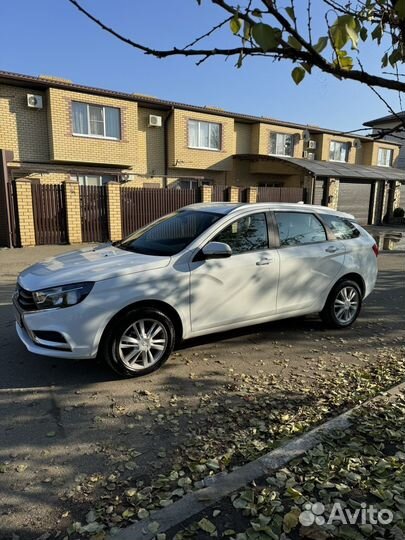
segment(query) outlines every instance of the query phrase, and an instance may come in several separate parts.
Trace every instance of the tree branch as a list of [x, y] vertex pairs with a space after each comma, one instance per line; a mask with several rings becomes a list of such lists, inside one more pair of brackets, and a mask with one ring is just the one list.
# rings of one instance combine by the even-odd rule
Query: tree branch
[[[288, 20], [274, 8], [271, 0], [262, 0], [268, 11], [279, 23], [285, 31], [297, 39], [305, 50], [297, 50], [287, 45], [283, 42], [282, 46], [270, 49], [265, 53], [268, 57], [308, 63], [310, 65], [317, 67], [324, 72], [332, 75], [340, 79], [352, 80], [370, 86], [405, 92], [405, 83], [398, 80], [386, 78], [368, 73], [362, 70], [347, 70], [329, 62], [313, 48], [312, 44], [307, 41], [290, 25]], [[99, 27], [121, 41], [148, 55], [158, 58], [165, 58], [173, 56], [199, 56], [204, 61], [211, 56], [234, 56], [238, 55], [251, 56], [264, 54], [263, 48], [254, 46], [246, 47], [200, 49], [184, 48], [180, 49], [176, 47], [166, 50], [156, 49], [135, 41], [122, 35], [114, 29], [108, 26], [87, 10], [81, 6], [78, 0], [66, 0]], [[229, 5], [223, 0], [212, 0], [212, 2], [232, 14], [238, 13], [237, 9]], [[248, 15], [241, 13], [237, 16], [251, 24], [256, 24]]]

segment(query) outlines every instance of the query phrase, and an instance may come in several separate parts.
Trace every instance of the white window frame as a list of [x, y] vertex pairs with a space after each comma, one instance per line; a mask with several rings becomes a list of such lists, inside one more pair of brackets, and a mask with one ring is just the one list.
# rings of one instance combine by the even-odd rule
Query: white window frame
[[[200, 149], [214, 151], [221, 151], [222, 143], [222, 124], [217, 122], [202, 121], [193, 119], [188, 119], [188, 148], [196, 149]], [[200, 133], [201, 125], [206, 123], [209, 127], [209, 142], [211, 139], [211, 126], [219, 126], [219, 148], [207, 146], [209, 147], [200, 145], [194, 146], [190, 144], [190, 122], [196, 123], [198, 127], [198, 133], [197, 138], [199, 143], [201, 138]]]
[[[334, 162], [344, 163], [348, 163], [349, 157], [350, 147], [348, 142], [341, 141], [335, 140], [331, 140], [329, 146], [329, 161]], [[331, 159], [330, 157], [332, 144], [346, 145], [346, 158], [345, 160], [337, 159]]]
[[[277, 137], [280, 136], [284, 138], [289, 137], [291, 138], [291, 155], [286, 153], [271, 153], [271, 150], [269, 154], [269, 155], [274, 156], [294, 157], [294, 153], [295, 143], [294, 134], [290, 133], [272, 132], [270, 134], [270, 151], [271, 149], [271, 142], [272, 136], [276, 136], [276, 149], [277, 147]], [[284, 148], [285, 148], [285, 143], [283, 144]]]
[[[383, 167], [390, 167], [392, 166], [393, 158], [393, 150], [394, 149], [390, 148], [379, 147], [378, 150], [377, 165]], [[386, 159], [382, 161], [380, 158], [381, 155], [384, 155], [389, 156], [388, 163], [388, 165]]]
[[[118, 107], [112, 107], [95, 104], [87, 103], [76, 101], [72, 101], [72, 109], [75, 103], [78, 103], [87, 107], [87, 127], [88, 133], [84, 134], [82, 133], [78, 133], [74, 131], [73, 110], [72, 113], [72, 132], [74, 136], [82, 137], [87, 138], [93, 138], [109, 140], [121, 140], [121, 133], [122, 129], [121, 124], [121, 109]], [[119, 137], [113, 137], [105, 135], [106, 131], [105, 110], [108, 109], [114, 109], [118, 111], [119, 119]], [[92, 134], [90, 132], [90, 125], [91, 127], [89, 107], [97, 107], [102, 109], [103, 127], [104, 135]]]

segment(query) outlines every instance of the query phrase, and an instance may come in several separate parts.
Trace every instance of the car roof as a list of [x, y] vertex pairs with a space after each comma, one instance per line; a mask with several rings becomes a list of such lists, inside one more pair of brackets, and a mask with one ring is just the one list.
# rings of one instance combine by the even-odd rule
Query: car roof
[[200, 211], [211, 212], [225, 215], [231, 213], [237, 213], [238, 210], [250, 209], [257, 210], [287, 210], [301, 212], [314, 212], [335, 215], [345, 218], [354, 219], [353, 215], [335, 210], [325, 206], [300, 203], [279, 203], [275, 202], [255, 203], [239, 203], [217, 202], [208, 202], [206, 203], [198, 203], [186, 206], [185, 208]]

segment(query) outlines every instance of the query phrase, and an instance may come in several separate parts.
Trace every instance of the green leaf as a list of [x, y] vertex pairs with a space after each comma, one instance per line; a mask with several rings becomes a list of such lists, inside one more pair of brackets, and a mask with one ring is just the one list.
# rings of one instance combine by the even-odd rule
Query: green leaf
[[212, 534], [216, 531], [216, 527], [211, 521], [206, 518], [202, 518], [198, 523], [199, 528], [206, 532], [210, 534]]
[[291, 511], [284, 515], [283, 524], [284, 533], [285, 531], [288, 535], [288, 533], [298, 525], [299, 519], [300, 511], [297, 507], [291, 510]]
[[302, 49], [302, 45], [301, 44], [294, 36], [290, 35], [288, 38], [288, 44], [293, 48], [299, 51]]
[[381, 25], [379, 23], [373, 30], [371, 34], [371, 36], [373, 40], [377, 40], [377, 43], [380, 45], [383, 34], [383, 29]]
[[[397, 62], [402, 59], [403, 56], [400, 48], [396, 48], [398, 49], [394, 49], [390, 55], [388, 56], [388, 60], [391, 66], [394, 67]], [[386, 67], [386, 64], [385, 66], [382, 67]]]
[[351, 70], [353, 67], [353, 59], [349, 56], [348, 56], [346, 51], [339, 51], [337, 60], [335, 61], [335, 65], [337, 65], [341, 68], [347, 70]]
[[235, 15], [230, 21], [230, 27], [233, 34], [238, 34], [241, 28], [241, 21], [237, 15]]
[[367, 40], [368, 34], [368, 29], [366, 27], [362, 27], [360, 30], [359, 34], [361, 39], [363, 42]]
[[290, 7], [286, 7], [285, 9], [290, 18], [295, 22], [296, 20], [295, 12], [293, 7], [291, 5]]
[[296, 85], [298, 85], [301, 83], [305, 76], [305, 69], [301, 67], [295, 67], [292, 71], [291, 75]]
[[257, 8], [252, 11], [252, 16], [259, 18], [262, 18], [262, 12], [258, 9]]
[[405, 0], [398, 0], [396, 1], [394, 9], [395, 11], [398, 15], [400, 19], [405, 19]]
[[301, 65], [305, 70], [307, 73], [311, 74], [312, 68], [313, 66], [312, 65], [305, 62], [302, 62]]
[[251, 38], [252, 31], [252, 27], [250, 23], [248, 21], [244, 21], [243, 33], [244, 39], [248, 40], [249, 39]]
[[326, 47], [328, 43], [328, 37], [326, 36], [322, 36], [324, 37], [320, 37], [318, 41], [313, 47], [316, 51], [316, 52], [321, 53]]
[[279, 45], [281, 38], [281, 31], [268, 25], [264, 23], [258, 23], [253, 26], [252, 34], [255, 41], [263, 50], [265, 53], [271, 49], [275, 49]]
[[351, 40], [353, 49], [357, 49], [358, 48], [359, 34], [356, 30], [349, 25], [346, 25], [347, 34], [348, 34], [350, 40]]
[[357, 48], [357, 44], [359, 39], [360, 25], [356, 18], [350, 15], [343, 15], [338, 18], [332, 26], [330, 30], [331, 38], [334, 45], [337, 50], [341, 50], [346, 44], [350, 39], [354, 48]]
[[331, 39], [335, 47], [338, 51], [342, 49], [346, 44], [349, 38], [346, 25], [339, 22], [341, 18], [339, 18], [332, 26], [330, 30]]
[[381, 63], [381, 67], [384, 68], [388, 66], [388, 53], [385, 53], [383, 57], [382, 58]]

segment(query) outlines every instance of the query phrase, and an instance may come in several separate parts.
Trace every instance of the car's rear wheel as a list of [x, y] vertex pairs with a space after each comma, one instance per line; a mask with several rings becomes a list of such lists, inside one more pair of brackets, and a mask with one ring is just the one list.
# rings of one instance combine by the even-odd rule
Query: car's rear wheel
[[360, 288], [356, 282], [351, 280], [342, 280], [336, 284], [330, 293], [324, 308], [320, 314], [324, 322], [329, 326], [336, 328], [345, 328], [354, 323], [360, 312], [362, 304], [362, 296]]
[[126, 377], [137, 377], [153, 372], [163, 365], [172, 352], [175, 340], [175, 330], [173, 324], [166, 314], [154, 308], [141, 308], [129, 311], [112, 324], [104, 337], [101, 349], [101, 354], [106, 362], [115, 372]]

